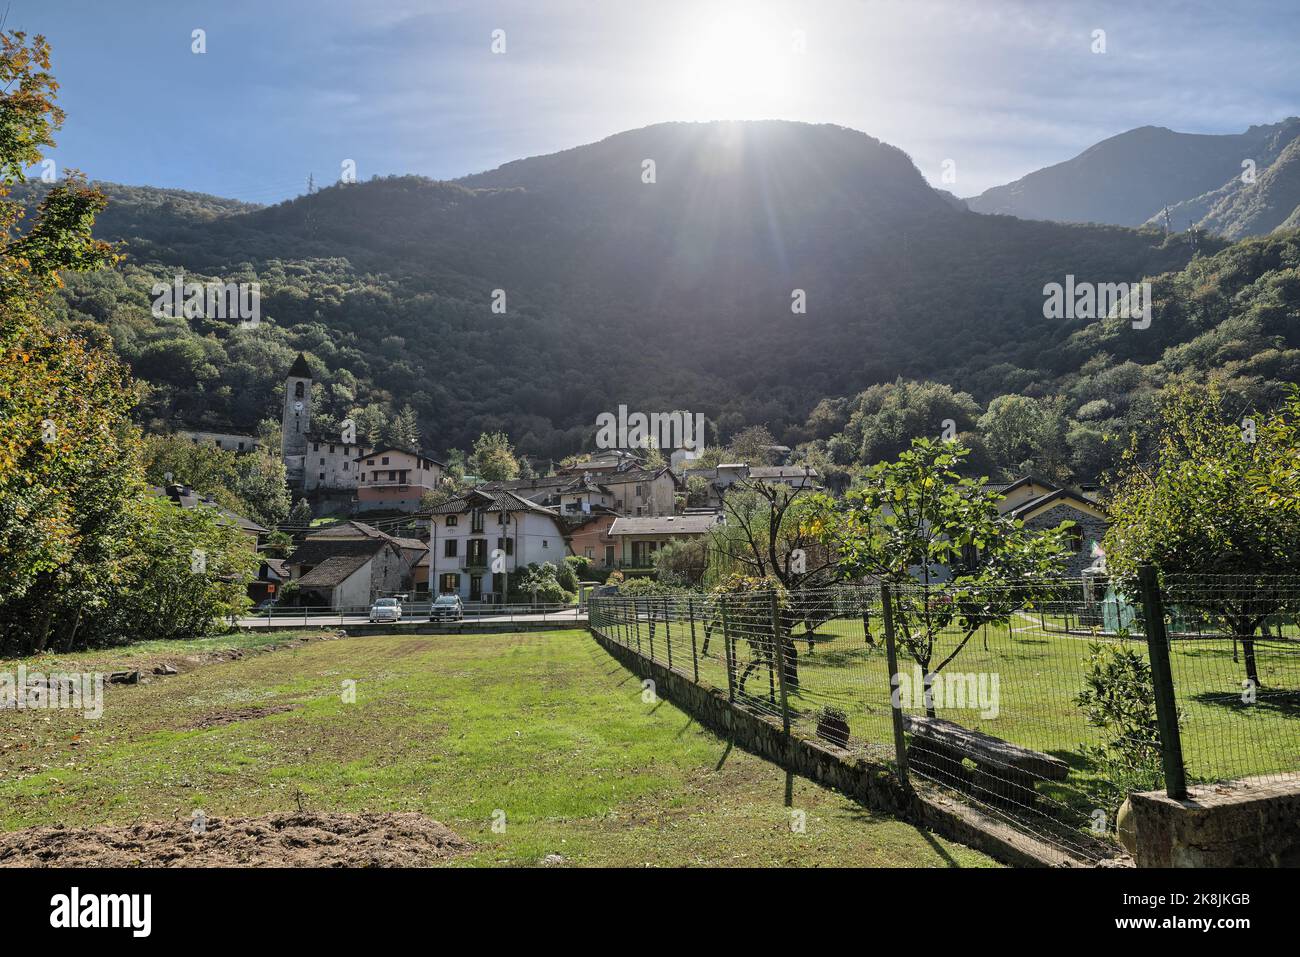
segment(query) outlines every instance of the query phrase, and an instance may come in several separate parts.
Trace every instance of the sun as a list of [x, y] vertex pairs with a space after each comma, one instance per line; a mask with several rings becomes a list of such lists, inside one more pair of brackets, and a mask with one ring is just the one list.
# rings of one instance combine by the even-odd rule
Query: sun
[[703, 21], [685, 32], [678, 85], [684, 112], [691, 118], [765, 118], [777, 115], [790, 93], [792, 59], [799, 54], [800, 38], [795, 31], [739, 14], [723, 14]]

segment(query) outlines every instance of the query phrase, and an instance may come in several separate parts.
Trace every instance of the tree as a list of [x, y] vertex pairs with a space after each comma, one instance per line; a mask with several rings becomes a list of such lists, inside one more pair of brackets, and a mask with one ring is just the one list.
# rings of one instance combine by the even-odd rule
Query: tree
[[508, 437], [503, 431], [493, 433], [484, 433], [475, 441], [470, 459], [470, 467], [475, 474], [487, 481], [503, 481], [517, 479], [519, 472], [519, 465]]
[[418, 418], [412, 406], [407, 403], [396, 417], [387, 420], [380, 429], [381, 443], [384, 445], [416, 451], [420, 446], [420, 431], [418, 425]]
[[50, 335], [41, 325], [62, 270], [89, 271], [114, 262], [114, 251], [90, 235], [95, 216], [107, 204], [102, 194], [73, 174], [45, 194], [26, 233], [18, 229], [24, 206], [10, 197], [13, 184], [24, 182], [24, 169], [39, 162], [64, 116], [52, 101], [57, 85], [49, 71], [49, 47], [43, 37], [13, 32], [0, 34], [0, 646], [24, 655], [50, 647], [72, 648], [86, 617], [103, 609], [107, 587], [120, 572], [127, 528], [123, 505], [139, 492], [138, 435], [127, 416], [135, 397], [124, 368], [103, 349], [70, 337]]
[[243, 611], [248, 605], [246, 583], [256, 572], [260, 559], [239, 529], [216, 509], [201, 505], [185, 510], [164, 496], [146, 495], [134, 500], [129, 563], [98, 626], [108, 639], [127, 634], [138, 640], [184, 640], [202, 636], [213, 624]]
[[[956, 471], [968, 451], [951, 443], [918, 438], [896, 461], [879, 463], [868, 470], [864, 487], [850, 492], [839, 505], [837, 517], [825, 525], [825, 536], [837, 552], [839, 570], [845, 577], [876, 576], [893, 585], [895, 633], [899, 643], [924, 671], [926, 714], [935, 715], [931, 692], [934, 677], [955, 659], [982, 625], [1007, 623], [1016, 610], [1054, 595], [1059, 587], [1044, 580], [1062, 569], [1068, 523], [1038, 534], [998, 512], [999, 495], [984, 488], [981, 481], [963, 477]], [[928, 586], [950, 575], [952, 581], [936, 592]], [[947, 640], [948, 629], [955, 629], [955, 641]]]
[[765, 426], [750, 426], [733, 436], [726, 452], [733, 460], [761, 466], [774, 464], [775, 458], [771, 446], [776, 444], [775, 438]]
[[289, 512], [287, 518], [287, 524], [294, 526], [309, 526], [313, 519], [313, 513], [310, 502], [306, 498], [302, 498], [295, 502]]
[[698, 587], [702, 582], [707, 568], [708, 548], [707, 542], [702, 539], [693, 539], [668, 542], [655, 551], [652, 559], [658, 578], [662, 582], [681, 586]]
[[1166, 391], [1160, 405], [1159, 437], [1150, 459], [1145, 462], [1135, 446], [1127, 452], [1109, 506], [1111, 521], [1104, 543], [1109, 573], [1131, 580], [1139, 566], [1149, 563], [1161, 573], [1166, 601], [1222, 619], [1242, 645], [1247, 679], [1260, 686], [1254, 637], [1268, 617], [1299, 606], [1293, 578], [1282, 582], [1280, 576], [1294, 576], [1300, 545], [1299, 497], [1291, 476], [1300, 442], [1300, 406], [1294, 398], [1277, 413], [1251, 416], [1253, 428], [1224, 412], [1222, 388], [1213, 381], [1203, 386], [1177, 384]]

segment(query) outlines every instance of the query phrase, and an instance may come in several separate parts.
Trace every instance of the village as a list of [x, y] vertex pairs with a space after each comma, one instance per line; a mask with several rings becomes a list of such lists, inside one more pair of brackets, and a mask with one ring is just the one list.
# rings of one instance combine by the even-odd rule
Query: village
[[[328, 434], [312, 429], [313, 377], [301, 353], [286, 376], [281, 426], [283, 463], [293, 496], [310, 503], [314, 514], [328, 516], [306, 526], [284, 525], [295, 545], [286, 557], [265, 556], [247, 594], [266, 615], [290, 608], [357, 613], [384, 597], [423, 604], [443, 595], [458, 596], [466, 606], [539, 602], [536, 593], [518, 592], [517, 585], [528, 569], [548, 565], [559, 569], [571, 558], [584, 574], [576, 595], [580, 605], [592, 589], [610, 580], [656, 576], [655, 553], [669, 544], [701, 540], [727, 519], [725, 503], [729, 489], [778, 486], [792, 494], [827, 491], [815, 467], [789, 462], [791, 449], [774, 445], [767, 450], [777, 464], [736, 461], [704, 467], [693, 462], [700, 449], [674, 448], [660, 466], [649, 463], [644, 448], [601, 448], [573, 463], [551, 463], [550, 475], [486, 482], [467, 475], [458, 494], [429, 507], [432, 494], [445, 486], [446, 464], [422, 449], [365, 445], [353, 435]], [[1065, 573], [1075, 578], [1098, 564], [1099, 545], [1108, 523], [1092, 490], [1071, 489], [1029, 475], [990, 487], [1000, 495], [999, 511], [1033, 529], [1048, 529], [1072, 522]], [[192, 441], [239, 453], [254, 451], [256, 436], [205, 431], [183, 433]], [[272, 530], [227, 510], [224, 514], [262, 554]], [[208, 504], [178, 477], [164, 492], [180, 507]]]

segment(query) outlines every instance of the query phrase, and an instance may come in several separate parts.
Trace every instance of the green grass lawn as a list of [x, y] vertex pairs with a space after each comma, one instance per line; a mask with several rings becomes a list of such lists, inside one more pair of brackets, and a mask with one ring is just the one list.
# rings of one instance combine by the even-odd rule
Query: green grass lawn
[[[580, 630], [529, 634], [366, 637], [324, 642], [207, 664], [139, 686], [109, 686], [98, 722], [70, 712], [0, 712], [0, 829], [61, 822], [76, 825], [187, 818], [197, 808], [212, 816], [245, 816], [304, 807], [316, 811], [422, 811], [443, 822], [477, 846], [460, 864], [531, 865], [554, 853], [577, 865], [989, 866], [989, 858], [893, 819], [873, 814], [841, 795], [796, 778], [792, 808], [805, 814], [805, 833], [792, 830], [783, 771], [724, 742], [667, 702], [645, 703], [638, 682]], [[261, 640], [266, 636], [248, 635], [177, 647], [131, 648], [60, 657], [59, 667], [116, 670]], [[343, 681], [356, 681], [356, 703], [343, 701]], [[504, 832], [493, 831], [494, 812], [504, 812]]]

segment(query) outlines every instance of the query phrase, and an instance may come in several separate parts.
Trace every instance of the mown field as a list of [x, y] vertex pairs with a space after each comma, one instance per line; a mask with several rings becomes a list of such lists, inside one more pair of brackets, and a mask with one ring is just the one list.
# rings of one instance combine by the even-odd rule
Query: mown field
[[[506, 635], [390, 636], [317, 641], [262, 654], [258, 647], [287, 636], [246, 635], [178, 646], [147, 646], [27, 661], [28, 669], [109, 670], [176, 662], [182, 673], [134, 686], [110, 686], [98, 721], [67, 712], [0, 712], [0, 830], [50, 824], [91, 825], [189, 818], [195, 809], [211, 817], [250, 816], [300, 808], [320, 812], [420, 811], [442, 821], [475, 846], [452, 864], [537, 865], [553, 854], [569, 865], [991, 866], [986, 856], [867, 810], [839, 794], [796, 779], [792, 807], [804, 815], [805, 832], [792, 830], [783, 771], [724, 742], [665, 701], [645, 702], [639, 683], [581, 631]], [[355, 703], [344, 701], [344, 682], [355, 682]], [[232, 650], [244, 654], [236, 660], [211, 660]]]

